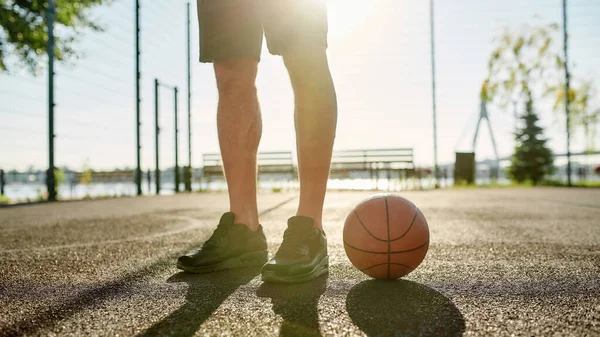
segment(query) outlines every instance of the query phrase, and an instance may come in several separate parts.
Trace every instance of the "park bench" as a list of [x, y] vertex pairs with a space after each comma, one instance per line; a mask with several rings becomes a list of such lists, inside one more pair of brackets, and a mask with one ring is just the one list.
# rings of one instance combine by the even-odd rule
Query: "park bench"
[[[90, 179], [92, 183], [96, 183], [119, 182], [129, 182], [134, 181], [135, 175], [135, 171], [131, 170], [117, 170], [115, 171], [91, 171]], [[79, 184], [82, 180], [84, 172], [73, 172], [72, 183]]]
[[[267, 177], [271, 177], [275, 180], [285, 180], [289, 181], [297, 179], [296, 168], [293, 162], [292, 152], [259, 152], [257, 156], [257, 166], [259, 179], [263, 179]], [[222, 160], [220, 153], [208, 153], [203, 155], [203, 167], [201, 176], [203, 180], [211, 181], [214, 179], [224, 179]]]
[[394, 179], [402, 180], [408, 178], [413, 177], [417, 174], [414, 162], [414, 152], [412, 148], [394, 148], [390, 149], [370, 149], [354, 150], [336, 151], [332, 153], [331, 173], [330, 177], [333, 179], [352, 179], [356, 178], [356, 173], [366, 173], [371, 180], [375, 180], [376, 185], [383, 172], [385, 178], [389, 180]]

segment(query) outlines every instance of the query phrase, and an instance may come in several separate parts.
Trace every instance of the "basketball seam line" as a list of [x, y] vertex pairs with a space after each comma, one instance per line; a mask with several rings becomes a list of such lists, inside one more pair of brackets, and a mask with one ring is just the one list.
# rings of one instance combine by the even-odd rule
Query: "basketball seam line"
[[389, 213], [387, 196], [383, 199], [385, 200], [386, 212], [387, 232], [388, 235], [387, 240], [387, 252], [388, 250], [387, 259], [387, 277], [389, 280], [390, 276], [390, 269], [391, 253], [390, 255], [391, 247], [390, 234]]
[[[344, 244], [353, 249], [363, 252], [375, 254], [388, 254], [388, 253], [389, 252], [380, 252], [364, 250], [351, 245], [344, 240]], [[391, 251], [389, 254], [397, 254], [409, 252], [417, 250], [424, 247], [425, 246], [429, 243], [428, 239], [425, 243], [417, 247], [411, 249], [400, 251]]]
[[385, 242], [389, 241], [388, 240], [377, 238], [379, 237], [374, 236], [366, 227], [360, 218], [356, 210], [354, 210], [354, 214], [355, 214], [359, 222], [364, 229], [370, 236], [379, 241]]
[[[359, 270], [363, 271], [376, 267], [388, 264], [386, 263], [382, 263], [374, 265], [373, 265], [369, 267], [361, 269]], [[405, 267], [411, 270], [411, 271], [415, 269], [411, 267], [410, 266], [398, 263], [390, 263], [390, 265], [397, 265]]]
[[354, 214], [355, 214], [359, 222], [365, 231], [372, 237], [377, 240], [382, 242], [386, 242], [390, 241], [391, 242], [399, 240], [406, 236], [414, 224], [417, 216], [420, 211], [415, 206], [415, 213], [411, 222], [411, 223], [405, 232], [400, 236], [394, 239], [384, 240], [386, 239], [381, 239], [377, 237], [368, 230], [364, 224], [356, 211], [357, 210], [354, 210]]
[[391, 241], [395, 241], [399, 240], [407, 235], [410, 230], [414, 224], [418, 214], [420, 211], [415, 206], [415, 213], [410, 225], [409, 226], [405, 232], [400, 236], [397, 238], [389, 240]]

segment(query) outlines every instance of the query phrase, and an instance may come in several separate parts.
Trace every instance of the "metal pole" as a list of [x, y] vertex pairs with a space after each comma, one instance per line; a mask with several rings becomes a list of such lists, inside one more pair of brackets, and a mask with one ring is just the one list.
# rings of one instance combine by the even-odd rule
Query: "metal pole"
[[567, 0], [563, 0], [563, 28], [564, 50], [564, 57], [565, 79], [565, 105], [566, 123], [567, 145], [567, 172], [568, 186], [571, 187], [572, 186], [571, 173], [571, 165], [570, 138], [570, 74], [568, 68], [568, 44], [567, 21]]
[[186, 183], [186, 191], [191, 192], [192, 162], [192, 144], [191, 121], [191, 35], [190, 12], [190, 4], [188, 1], [187, 6], [187, 102], [188, 124], [188, 168]]
[[0, 170], [0, 196], [4, 196], [5, 194], [5, 187], [6, 183], [5, 176], [5, 171], [1, 169]]
[[48, 201], [55, 201], [57, 196], [56, 184], [54, 170], [55, 172], [54, 157], [54, 106], [54, 56], [55, 44], [54, 31], [55, 9], [55, 0], [48, 0], [47, 16], [48, 34], [47, 48], [48, 58], [48, 124], [49, 128], [48, 132], [49, 152], [49, 162], [47, 174], [47, 179]]
[[136, 39], [135, 48], [135, 68], [136, 76], [135, 74], [136, 82], [136, 161], [137, 165], [135, 177], [137, 188], [137, 195], [142, 195], [142, 181], [141, 158], [141, 148], [140, 129], [141, 125], [140, 114], [140, 106], [141, 102], [140, 91], [140, 82], [141, 78], [140, 65], [140, 5], [139, 0], [135, 0], [135, 35]]
[[438, 165], [437, 142], [437, 123], [436, 100], [436, 88], [435, 65], [435, 51], [434, 18], [434, 0], [430, 0], [430, 28], [431, 36], [430, 40], [431, 44], [431, 56], [432, 78], [432, 98], [433, 120], [433, 126], [434, 165], [434, 179], [435, 187], [439, 189], [438, 178]]
[[178, 161], [178, 135], [179, 131], [178, 126], [178, 89], [176, 86], [174, 89], [174, 104], [175, 126], [175, 173], [175, 193], [179, 192], [180, 176]]
[[151, 181], [152, 183], [151, 175], [151, 171], [152, 170], [148, 169], [147, 174], [148, 193], [151, 193]]
[[155, 84], [154, 88], [155, 100], [154, 105], [155, 103], [155, 191], [158, 196], [160, 189], [160, 180], [159, 157], [159, 134], [160, 130], [159, 125], [159, 83], [158, 79], [155, 79]]

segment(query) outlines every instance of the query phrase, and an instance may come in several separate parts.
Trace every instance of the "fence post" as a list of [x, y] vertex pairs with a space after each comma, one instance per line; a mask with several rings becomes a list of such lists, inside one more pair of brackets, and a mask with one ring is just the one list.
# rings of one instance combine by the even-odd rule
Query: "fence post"
[[571, 187], [572, 185], [571, 173], [572, 171], [571, 165], [570, 138], [570, 74], [568, 68], [568, 44], [567, 21], [567, 0], [563, 0], [562, 4], [563, 6], [563, 30], [564, 52], [565, 85], [565, 108], [566, 120], [567, 162], [567, 178], [568, 186]]
[[174, 89], [174, 100], [175, 134], [175, 165], [174, 169], [175, 179], [175, 193], [179, 192], [180, 177], [180, 173], [178, 161], [178, 136], [179, 132], [178, 123], [178, 89], [176, 86]]
[[160, 130], [159, 125], [159, 84], [158, 79], [155, 79], [154, 93], [155, 95], [155, 154], [155, 191], [158, 196], [160, 189], [160, 180], [159, 157], [159, 134]]
[[152, 170], [148, 169], [147, 174], [148, 193], [150, 194], [152, 189], [151, 188], [151, 184], [152, 180], [151, 171]]
[[435, 45], [434, 22], [434, 0], [430, 0], [430, 27], [431, 57], [432, 81], [432, 100], [433, 122], [433, 126], [434, 168], [434, 180], [435, 188], [439, 188], [438, 177], [438, 160], [437, 137], [437, 122], [436, 99], [436, 88], [435, 65]]
[[5, 176], [5, 171], [1, 169], [0, 170], [0, 196], [4, 196], [5, 194], [5, 187], [6, 183]]
[[54, 31], [55, 9], [55, 0], [48, 0], [47, 17], [48, 40], [47, 42], [48, 64], [48, 137], [49, 163], [46, 178], [47, 182], [48, 198], [49, 201], [55, 201], [57, 196], [56, 185], [54, 170], [55, 167], [54, 162], [54, 99], [54, 54], [55, 44]]
[[135, 46], [135, 55], [136, 89], [136, 159], [137, 165], [135, 177], [137, 188], [137, 195], [142, 195], [142, 181], [141, 158], [141, 150], [140, 129], [141, 125], [140, 116], [140, 106], [141, 102], [140, 93], [140, 80], [141, 78], [140, 65], [140, 5], [139, 0], [135, 0], [135, 37], [136, 41]]
[[190, 26], [191, 28], [190, 19], [190, 4], [188, 1], [187, 6], [187, 102], [188, 124], [188, 167], [186, 171], [185, 180], [185, 190], [191, 193], [192, 189], [192, 150], [191, 115], [191, 41]]

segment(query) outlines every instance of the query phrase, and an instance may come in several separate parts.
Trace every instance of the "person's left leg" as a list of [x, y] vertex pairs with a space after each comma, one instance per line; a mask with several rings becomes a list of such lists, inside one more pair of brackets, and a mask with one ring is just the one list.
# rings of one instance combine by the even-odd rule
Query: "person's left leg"
[[283, 55], [295, 95], [295, 123], [298, 160], [298, 171], [300, 183], [300, 200], [296, 215], [288, 220], [288, 228], [284, 235], [284, 239], [275, 257], [263, 267], [263, 281], [298, 282], [307, 281], [327, 272], [328, 266], [327, 241], [322, 226], [322, 216], [337, 121], [337, 106], [336, 95], [327, 60], [325, 48], [317, 50], [290, 50]]
[[285, 64], [288, 70], [295, 97], [295, 109], [294, 114], [298, 162], [298, 170], [300, 185], [300, 197], [298, 210], [296, 215], [310, 217], [314, 222], [314, 227], [322, 231], [322, 212], [329, 174], [331, 158], [335, 135], [337, 119], [337, 100], [333, 82], [330, 72], [325, 47], [317, 50], [306, 50], [288, 51], [283, 56]]
[[271, 5], [265, 9], [270, 12], [263, 24], [270, 52], [282, 56], [288, 70], [295, 96], [295, 121], [300, 187], [300, 202], [296, 215], [288, 220], [288, 227], [285, 231], [283, 241], [276, 254], [262, 269], [262, 279], [266, 281], [279, 282], [305, 282], [328, 272], [327, 240], [322, 227], [322, 216], [337, 119], [337, 104], [335, 91], [328, 64], [326, 52], [327, 44], [327, 19], [325, 1], [301, 0], [272, 0]]

